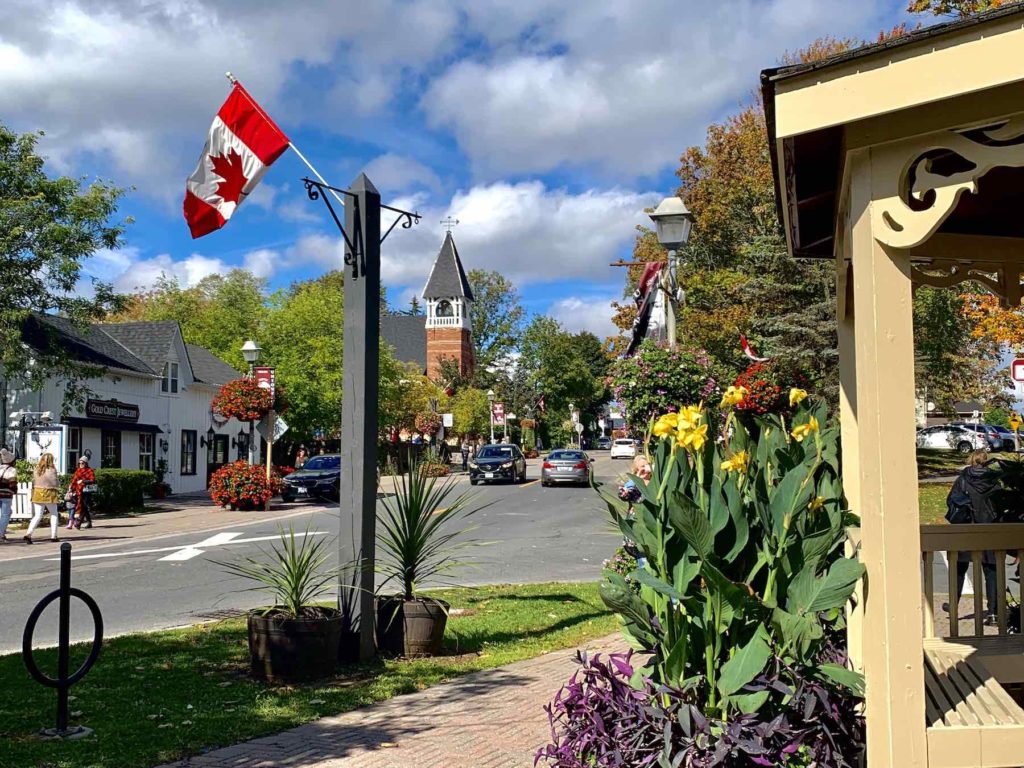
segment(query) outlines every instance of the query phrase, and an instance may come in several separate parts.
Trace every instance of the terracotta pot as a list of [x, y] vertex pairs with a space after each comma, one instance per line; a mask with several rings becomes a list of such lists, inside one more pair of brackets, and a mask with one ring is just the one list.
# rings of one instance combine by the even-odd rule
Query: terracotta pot
[[418, 598], [408, 601], [398, 597], [377, 599], [377, 636], [379, 649], [385, 653], [412, 658], [441, 654], [449, 604], [440, 600]]
[[248, 614], [248, 635], [252, 676], [269, 682], [280, 683], [314, 680], [330, 676], [335, 673], [341, 651], [342, 617], [336, 609], [319, 609], [322, 615], [295, 619], [269, 614], [265, 616], [253, 611]]

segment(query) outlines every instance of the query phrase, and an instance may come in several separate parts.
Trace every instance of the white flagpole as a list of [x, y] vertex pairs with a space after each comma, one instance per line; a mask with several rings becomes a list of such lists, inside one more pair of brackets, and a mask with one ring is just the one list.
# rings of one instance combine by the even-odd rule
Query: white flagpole
[[[329, 187], [331, 186], [319, 172], [308, 160], [295, 145], [289, 140], [288, 145], [321, 183]], [[342, 197], [332, 189], [329, 189], [330, 194], [334, 197], [340, 205], [344, 206], [345, 203]], [[225, 73], [227, 78], [233, 85], [238, 84], [237, 77], [236, 79], [230, 71]]]

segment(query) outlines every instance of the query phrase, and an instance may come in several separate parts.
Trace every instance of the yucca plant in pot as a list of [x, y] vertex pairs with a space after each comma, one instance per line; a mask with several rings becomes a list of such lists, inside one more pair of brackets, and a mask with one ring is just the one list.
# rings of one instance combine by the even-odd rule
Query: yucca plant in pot
[[[384, 653], [413, 657], [437, 655], [441, 650], [449, 605], [444, 601], [421, 594], [420, 589], [428, 581], [435, 585], [451, 584], [450, 573], [470, 563], [457, 557], [460, 552], [479, 543], [462, 537], [471, 528], [465, 525], [466, 519], [484, 507], [471, 507], [472, 497], [468, 494], [453, 496], [456, 481], [427, 476], [414, 464], [396, 487], [394, 496], [384, 496], [378, 512], [378, 572], [385, 576], [378, 589], [377, 608], [377, 629], [378, 647]], [[401, 592], [391, 595], [383, 594], [397, 586]]]
[[250, 611], [248, 615], [248, 636], [252, 675], [276, 684], [318, 679], [332, 675], [337, 665], [343, 624], [341, 613], [336, 609], [315, 604], [316, 599], [330, 591], [337, 582], [340, 568], [327, 566], [330, 555], [330, 541], [308, 528], [298, 535], [290, 525], [287, 531], [280, 530], [280, 537], [260, 559], [247, 557], [237, 562], [217, 562], [225, 571], [255, 583], [248, 591], [267, 591], [274, 599], [270, 606]]

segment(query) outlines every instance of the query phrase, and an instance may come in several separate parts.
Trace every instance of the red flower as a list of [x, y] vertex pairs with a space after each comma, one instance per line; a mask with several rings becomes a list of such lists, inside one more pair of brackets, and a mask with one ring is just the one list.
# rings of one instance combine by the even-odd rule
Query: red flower
[[271, 409], [272, 405], [270, 393], [267, 389], [260, 387], [254, 379], [246, 377], [227, 382], [213, 399], [212, 408], [219, 413], [228, 418], [235, 418], [241, 421], [253, 421], [262, 419]]
[[280, 478], [275, 475], [268, 482], [264, 466], [251, 465], [242, 460], [226, 465], [214, 472], [210, 479], [209, 492], [214, 502], [221, 506], [229, 505], [241, 509], [252, 509], [264, 506], [272, 497], [280, 485]]

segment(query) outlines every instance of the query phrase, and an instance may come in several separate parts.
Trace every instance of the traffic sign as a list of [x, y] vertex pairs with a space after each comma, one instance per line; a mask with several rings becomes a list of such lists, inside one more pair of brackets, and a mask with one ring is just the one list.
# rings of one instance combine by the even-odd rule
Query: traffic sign
[[1014, 359], [1011, 365], [1011, 378], [1017, 382], [1024, 382], [1024, 359]]
[[578, 422], [575, 425], [575, 431], [579, 434], [581, 434], [584, 430], [584, 425]]
[[1017, 413], [1013, 413], [1009, 419], [1009, 425], [1014, 431], [1018, 431], [1023, 423], [1021, 417]]

